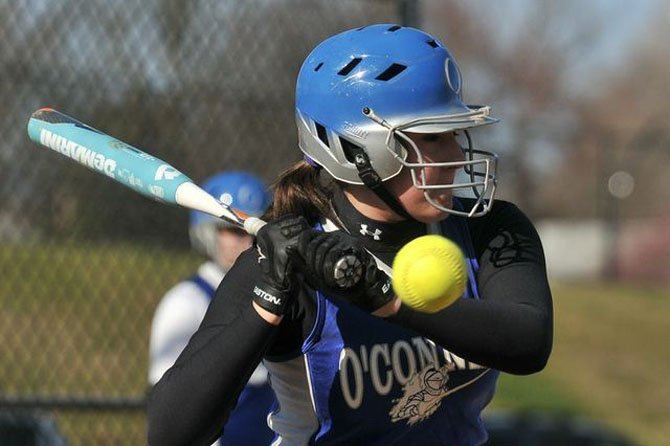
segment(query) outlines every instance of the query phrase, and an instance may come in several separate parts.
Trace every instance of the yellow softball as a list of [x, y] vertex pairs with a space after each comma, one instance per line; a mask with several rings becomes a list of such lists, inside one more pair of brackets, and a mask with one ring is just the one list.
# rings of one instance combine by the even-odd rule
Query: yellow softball
[[466, 287], [468, 274], [464, 256], [459, 246], [447, 238], [437, 235], [427, 235], [415, 239], [408, 243], [399, 250], [393, 262], [393, 269], [392, 286], [397, 296], [401, 299], [403, 303], [418, 311], [429, 313], [435, 313], [450, 305], [462, 295]]

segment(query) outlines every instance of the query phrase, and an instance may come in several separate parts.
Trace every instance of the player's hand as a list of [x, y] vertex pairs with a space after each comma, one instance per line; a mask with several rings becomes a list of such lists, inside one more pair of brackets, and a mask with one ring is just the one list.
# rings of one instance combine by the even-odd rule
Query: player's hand
[[256, 236], [256, 246], [258, 253], [258, 260], [262, 273], [261, 277], [254, 287], [253, 292], [253, 301], [259, 306], [273, 314], [280, 316], [286, 313], [291, 303], [291, 296], [293, 265], [291, 261], [291, 252], [298, 244], [301, 234], [311, 228], [304, 218], [291, 215], [287, 215], [268, 223], [259, 230]]
[[[367, 311], [372, 312], [384, 306], [394, 299], [390, 278], [378, 268], [374, 259], [355, 239], [342, 231], [328, 232], [320, 232], [312, 230], [302, 234], [296, 253], [301, 259], [295, 262], [303, 272], [306, 280], [315, 288], [323, 291], [329, 295], [347, 300]], [[349, 255], [353, 255], [362, 263], [363, 269], [362, 276], [356, 285], [350, 288], [344, 289], [339, 286], [338, 279], [332, 272], [337, 271], [336, 263]]]

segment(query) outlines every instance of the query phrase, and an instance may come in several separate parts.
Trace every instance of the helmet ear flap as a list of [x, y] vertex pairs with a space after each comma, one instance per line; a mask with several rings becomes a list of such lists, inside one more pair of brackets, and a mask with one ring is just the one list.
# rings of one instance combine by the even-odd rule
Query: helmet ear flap
[[346, 160], [354, 166], [356, 166], [356, 152], [364, 149], [355, 144], [347, 140], [342, 138], [338, 138], [342, 152]]
[[213, 222], [205, 221], [189, 227], [189, 236], [192, 247], [196, 252], [211, 259], [216, 262], [218, 257], [217, 242], [217, 231], [216, 226]]
[[414, 151], [414, 149], [409, 142], [395, 134], [394, 135], [390, 142], [390, 146], [389, 150], [391, 150], [399, 157], [403, 160], [407, 160], [410, 151]]
[[296, 121], [298, 132], [298, 144], [304, 155], [323, 168], [333, 177], [339, 180], [354, 184], [361, 184], [357, 176], [353, 154], [348, 150], [343, 138], [333, 131], [320, 123], [296, 110]]
[[328, 136], [328, 133], [323, 125], [315, 121], [313, 121], [313, 122], [317, 136], [320, 141], [325, 147], [330, 148], [330, 144]]
[[413, 218], [405, 209], [396, 197], [392, 195], [390, 191], [383, 185], [383, 180], [371, 165], [370, 159], [364, 148], [356, 145], [345, 139], [340, 138], [345, 152], [348, 152], [353, 159], [354, 164], [357, 170], [359, 177], [365, 186], [371, 190], [394, 212], [398, 215], [411, 220]]

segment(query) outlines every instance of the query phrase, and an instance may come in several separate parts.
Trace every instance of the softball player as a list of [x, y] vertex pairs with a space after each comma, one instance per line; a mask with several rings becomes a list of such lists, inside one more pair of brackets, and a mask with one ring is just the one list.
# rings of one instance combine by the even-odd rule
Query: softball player
[[[151, 327], [150, 348], [149, 383], [153, 386], [173, 364], [200, 324], [218, 285], [240, 254], [252, 244], [252, 238], [243, 231], [205, 214], [193, 211], [190, 216], [189, 235], [193, 249], [210, 259], [201, 265], [193, 276], [179, 283], [167, 292], [156, 309]], [[261, 363], [253, 372], [239, 398], [238, 404], [226, 423], [225, 434], [213, 444], [219, 446], [244, 445], [267, 445], [273, 437], [273, 433], [267, 426], [266, 417], [274, 401], [274, 395], [267, 381], [267, 371]], [[213, 176], [204, 182], [202, 188], [220, 200], [252, 215], [259, 216], [266, 210], [271, 198], [261, 180], [246, 172], [224, 172]]]
[[[325, 40], [309, 54], [298, 75], [296, 94], [296, 119], [303, 160], [288, 168], [275, 183], [273, 208], [265, 217], [271, 221], [257, 235], [256, 246], [243, 254], [221, 284], [203, 322], [175, 366], [158, 383], [148, 410], [150, 444], [205, 444], [217, 435], [244, 382], [263, 357], [279, 404], [268, 418], [278, 445], [374, 445], [411, 444], [434, 445], [478, 445], [488, 439], [479, 415], [493, 396], [499, 371], [517, 374], [535, 373], [545, 366], [552, 346], [552, 305], [540, 240], [530, 220], [510, 202], [494, 201], [496, 154], [475, 148], [470, 130], [496, 122], [485, 106], [466, 105], [462, 100], [460, 71], [453, 57], [439, 40], [419, 30], [382, 23], [348, 31]], [[400, 247], [426, 233], [439, 233], [458, 243], [467, 257], [469, 281], [463, 296], [449, 307], [434, 314], [422, 314], [402, 305], [389, 286], [392, 259]], [[337, 287], [332, 276], [333, 264], [346, 252], [355, 252], [364, 263], [364, 276], [355, 287], [344, 290]]]

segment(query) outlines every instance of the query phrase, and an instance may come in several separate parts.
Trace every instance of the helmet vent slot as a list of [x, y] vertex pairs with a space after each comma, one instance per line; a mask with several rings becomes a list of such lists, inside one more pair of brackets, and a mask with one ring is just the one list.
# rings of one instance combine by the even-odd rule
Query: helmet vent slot
[[402, 28], [402, 27], [398, 25], [395, 25], [389, 28], [388, 29], [389, 32], [394, 32]]
[[340, 137], [339, 140], [346, 160], [355, 165], [355, 153], [358, 149], [358, 151], [362, 151], [363, 149], [357, 145], [345, 139]]
[[376, 80], [387, 81], [393, 78], [399, 74], [407, 68], [406, 66], [401, 64], [393, 63], [383, 72], [376, 77]]
[[438, 48], [439, 46], [437, 42], [433, 39], [426, 42], [427, 44], [433, 48]]
[[321, 67], [322, 67], [324, 63], [322, 62], [321, 62], [315, 67], [314, 71], [316, 72], [319, 71]]
[[344, 67], [338, 72], [338, 75], [345, 76], [347, 75], [361, 62], [362, 58], [354, 58]]
[[316, 122], [315, 121], [315, 125], [317, 132], [317, 136], [326, 147], [329, 147], [329, 144], [326, 130], [324, 126]]

